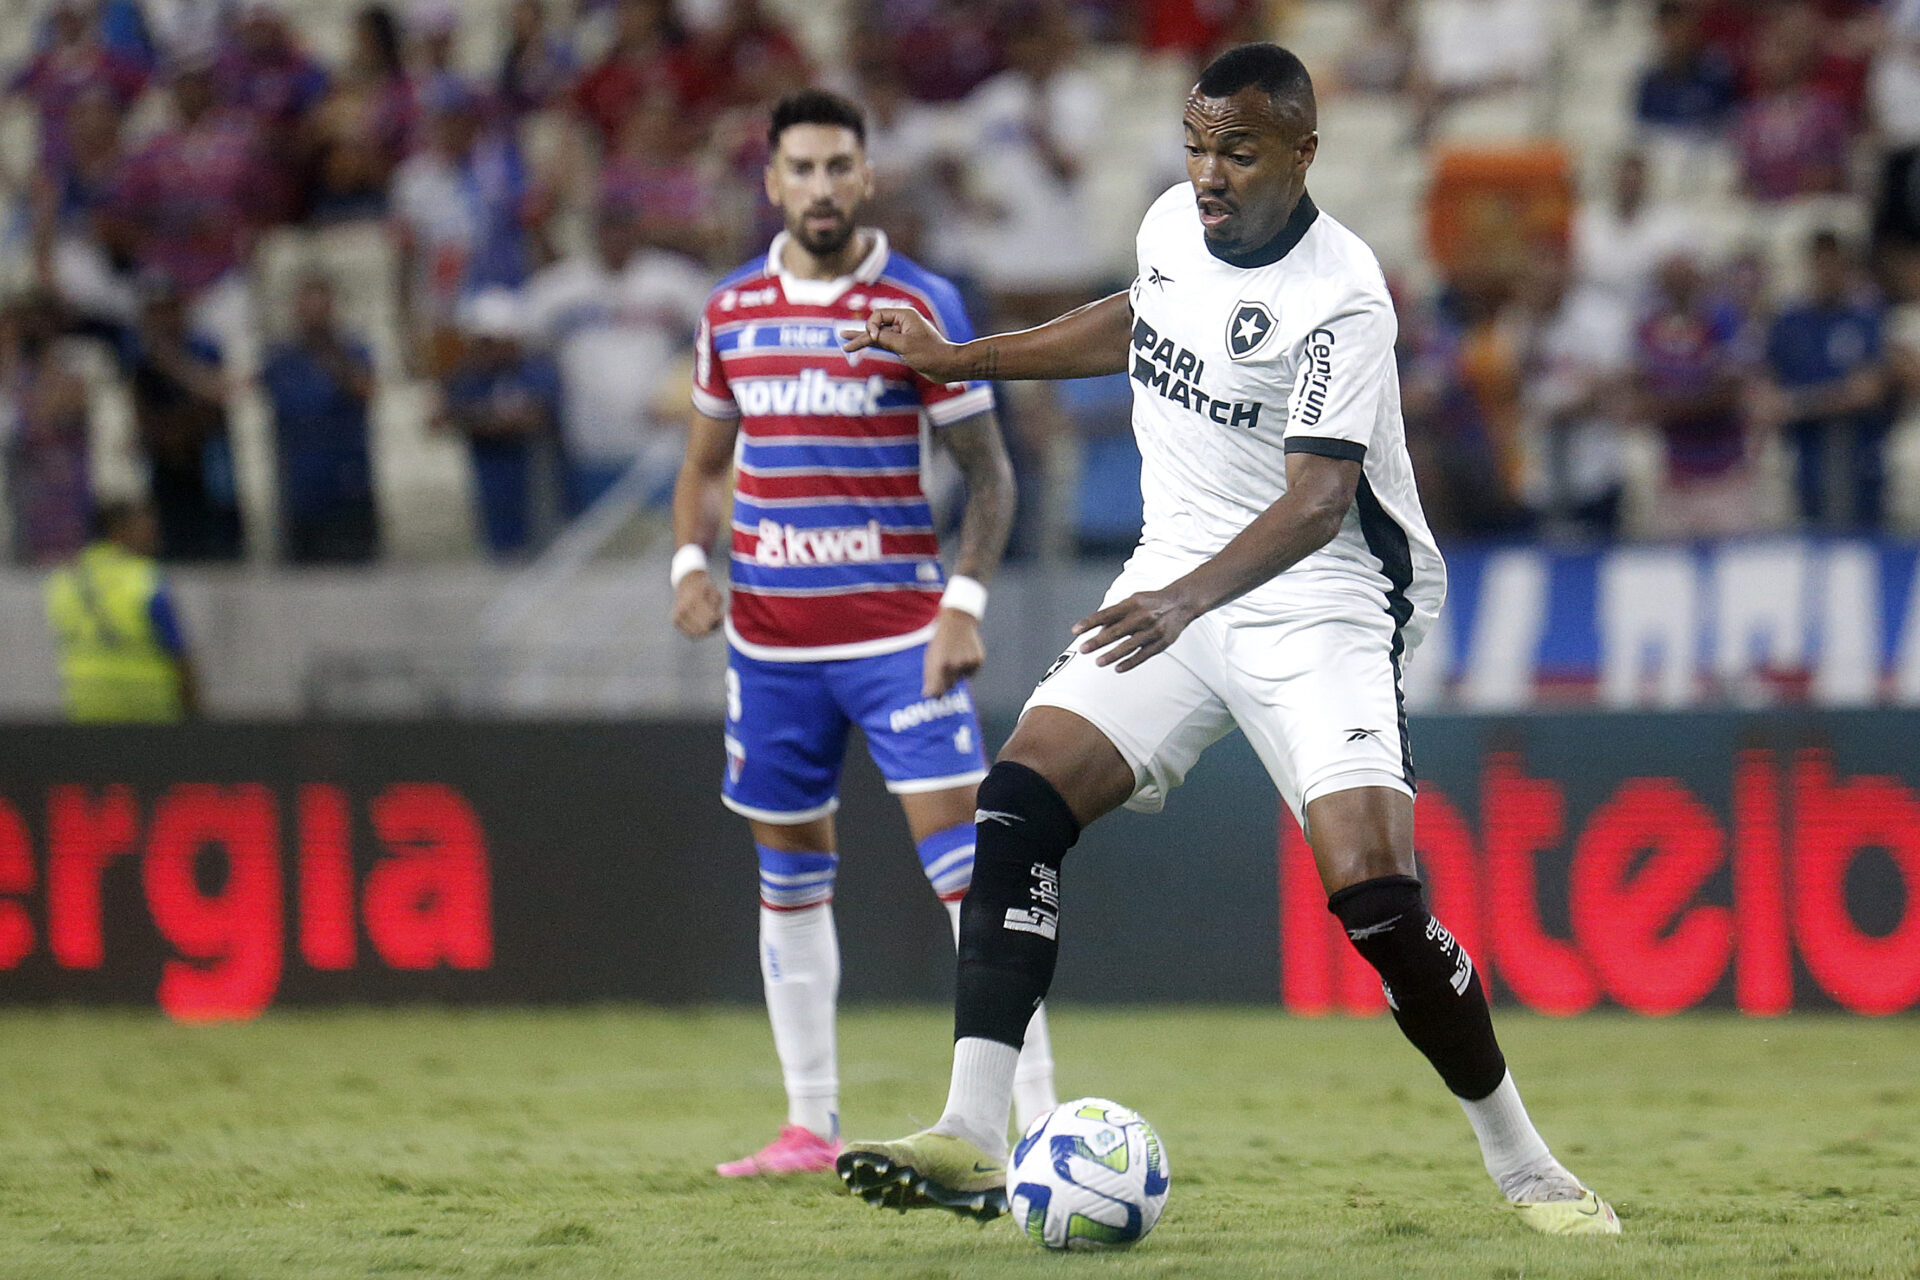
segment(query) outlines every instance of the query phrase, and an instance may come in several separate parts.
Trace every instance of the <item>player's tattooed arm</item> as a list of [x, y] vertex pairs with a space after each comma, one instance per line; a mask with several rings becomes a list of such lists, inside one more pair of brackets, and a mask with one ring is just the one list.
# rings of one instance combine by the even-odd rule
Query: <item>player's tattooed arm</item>
[[1104, 650], [1097, 663], [1128, 671], [1171, 646], [1192, 620], [1264, 583], [1333, 540], [1353, 503], [1361, 474], [1362, 463], [1302, 452], [1287, 455], [1288, 490], [1207, 561], [1160, 591], [1140, 592], [1081, 621], [1074, 629], [1084, 653]]
[[[1009, 537], [1015, 513], [1016, 484], [996, 416], [990, 411], [968, 417], [941, 430], [938, 437], [956, 461], [968, 490], [954, 562], [955, 573], [985, 583], [990, 581], [1000, 562]], [[979, 669], [986, 658], [977, 619], [959, 609], [941, 609], [935, 633], [928, 644], [924, 666], [923, 696], [941, 696]]]
[[938, 437], [955, 461], [966, 484], [967, 495], [954, 562], [955, 572], [987, 584], [997, 569], [1008, 541], [1015, 516], [1016, 486], [1014, 473], [995, 414], [990, 411], [974, 415], [941, 430]]
[[1100, 376], [1127, 371], [1132, 329], [1130, 296], [1123, 291], [1087, 304], [1036, 327], [955, 344], [947, 341], [924, 315], [911, 309], [882, 308], [872, 312], [865, 331], [853, 335], [844, 344], [849, 352], [875, 346], [897, 354], [919, 373], [935, 381], [988, 380], [1051, 380]]
[[[695, 413], [686, 452], [674, 489], [672, 515], [676, 547], [693, 545], [710, 550], [721, 526], [724, 485], [731, 463], [738, 422]], [[687, 574], [676, 587], [671, 621], [686, 635], [696, 638], [712, 632], [724, 617], [724, 604], [710, 574], [703, 570]]]

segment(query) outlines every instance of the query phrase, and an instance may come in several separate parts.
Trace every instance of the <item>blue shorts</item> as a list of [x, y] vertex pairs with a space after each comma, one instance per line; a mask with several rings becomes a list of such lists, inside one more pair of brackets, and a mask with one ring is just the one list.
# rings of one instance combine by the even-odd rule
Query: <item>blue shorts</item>
[[890, 654], [834, 661], [761, 661], [730, 648], [727, 674], [726, 769], [721, 798], [727, 807], [753, 820], [782, 824], [803, 823], [836, 811], [837, 788], [850, 725], [858, 724], [866, 736], [869, 752], [894, 795], [930, 792], [977, 784], [987, 772], [981, 736], [968, 686], [963, 682], [941, 698], [921, 697], [925, 644]]

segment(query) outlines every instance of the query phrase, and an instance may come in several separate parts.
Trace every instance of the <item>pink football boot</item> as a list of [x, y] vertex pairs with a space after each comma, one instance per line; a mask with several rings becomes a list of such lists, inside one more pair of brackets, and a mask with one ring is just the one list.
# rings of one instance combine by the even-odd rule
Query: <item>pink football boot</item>
[[716, 1166], [722, 1177], [769, 1176], [832, 1171], [841, 1147], [839, 1139], [825, 1140], [799, 1124], [782, 1126], [776, 1139], [754, 1154]]

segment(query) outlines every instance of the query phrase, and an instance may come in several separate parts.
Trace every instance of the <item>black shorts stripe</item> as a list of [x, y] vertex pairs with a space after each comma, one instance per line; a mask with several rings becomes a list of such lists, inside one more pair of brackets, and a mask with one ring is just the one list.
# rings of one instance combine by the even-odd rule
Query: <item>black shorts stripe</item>
[[1416, 784], [1401, 674], [1401, 659], [1405, 649], [1404, 630], [1413, 610], [1406, 593], [1412, 582], [1412, 567], [1409, 541], [1404, 530], [1381, 506], [1366, 477], [1362, 474], [1354, 497], [1368, 550], [1380, 560], [1383, 574], [1388, 578], [1387, 609], [1395, 625], [1389, 653], [1393, 672], [1398, 725], [1402, 746], [1403, 778], [1411, 788]]
[[1286, 436], [1283, 443], [1283, 451], [1287, 454], [1304, 453], [1346, 461], [1363, 462], [1366, 454], [1366, 446], [1357, 442], [1332, 437], [1310, 436]]

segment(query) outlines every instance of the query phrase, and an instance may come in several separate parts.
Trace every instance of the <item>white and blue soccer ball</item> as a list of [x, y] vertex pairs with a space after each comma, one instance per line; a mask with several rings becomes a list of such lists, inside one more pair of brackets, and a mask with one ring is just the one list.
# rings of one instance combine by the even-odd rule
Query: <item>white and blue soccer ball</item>
[[1104, 1098], [1082, 1098], [1062, 1104], [1034, 1120], [1015, 1149], [1008, 1177], [1009, 1201], [1015, 1224], [1036, 1244], [1053, 1250], [1119, 1248], [1138, 1242], [1156, 1225], [1169, 1195], [1169, 1172], [1166, 1154], [1152, 1126], [1136, 1112]]

